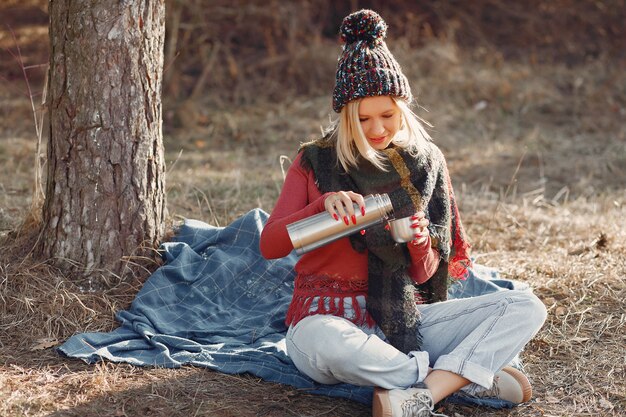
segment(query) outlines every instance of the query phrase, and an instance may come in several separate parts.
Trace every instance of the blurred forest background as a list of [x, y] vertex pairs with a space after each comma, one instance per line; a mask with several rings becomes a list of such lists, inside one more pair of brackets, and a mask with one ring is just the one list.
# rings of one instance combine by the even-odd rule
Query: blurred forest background
[[[626, 53], [626, 7], [623, 0], [437, 1], [255, 1], [192, 0], [167, 2], [167, 13], [163, 95], [165, 143], [167, 151], [234, 149], [252, 155], [273, 157], [274, 167], [279, 154], [293, 156], [298, 143], [315, 136], [332, 115], [330, 97], [340, 45], [337, 33], [342, 17], [357, 8], [366, 7], [379, 11], [389, 24], [388, 43], [410, 80], [420, 106], [418, 113], [433, 125], [432, 136], [444, 150], [463, 148], [465, 153], [448, 157], [462, 159], [450, 169], [462, 171], [463, 182], [496, 191], [508, 186], [520, 158], [524, 155], [515, 186], [548, 191], [548, 197], [593, 194], [625, 178], [623, 152], [624, 133], [614, 123], [622, 124], [626, 111], [623, 70]], [[41, 101], [48, 51], [46, 2], [39, 0], [3, 0], [0, 12], [0, 90], [6, 104], [0, 110], [2, 136], [34, 133], [29, 101], [24, 102], [24, 72], [10, 53], [19, 45], [36, 103]], [[572, 179], [561, 166], [574, 163], [580, 168]], [[473, 147], [481, 150], [487, 162], [468, 157]], [[493, 139], [503, 135], [512, 142], [499, 147]], [[220, 202], [216, 202], [224, 216], [229, 209]], [[181, 165], [192, 156], [183, 152]]]
[[[533, 379], [535, 401], [507, 412], [445, 404], [442, 411], [455, 416], [519, 416], [622, 415], [626, 412], [624, 347], [626, 251], [626, 0], [614, 0], [333, 1], [329, 0], [167, 0], [163, 99], [168, 199], [171, 223], [190, 217], [223, 226], [255, 206], [270, 212], [282, 185], [283, 172], [301, 142], [316, 137], [332, 118], [331, 97], [339, 48], [338, 29], [343, 17], [353, 10], [369, 7], [379, 12], [389, 25], [387, 42], [408, 77], [418, 101], [417, 113], [432, 125], [428, 130], [446, 155], [477, 262], [498, 268], [507, 277], [530, 282], [551, 313], [544, 328], [522, 356]], [[46, 118], [42, 101], [49, 50], [47, 2], [42, 0], [0, 0], [0, 253], [0, 416], [180, 415], [269, 416], [315, 415], [368, 416], [370, 410], [358, 404], [313, 396], [245, 376], [228, 376], [191, 368], [179, 370], [142, 369], [104, 363], [94, 367], [59, 358], [51, 348], [76, 332], [115, 329], [114, 311], [127, 307], [149, 271], [129, 281], [110, 282], [108, 289], [88, 293], [45, 264], [28, 258], [33, 237], [22, 223], [30, 207], [35, 163], [45, 163], [45, 151], [37, 157], [35, 120]]]

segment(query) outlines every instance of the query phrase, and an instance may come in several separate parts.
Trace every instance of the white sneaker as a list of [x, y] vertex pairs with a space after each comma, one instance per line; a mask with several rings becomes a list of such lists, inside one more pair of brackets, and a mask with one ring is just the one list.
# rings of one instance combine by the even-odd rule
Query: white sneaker
[[515, 404], [519, 404], [529, 401], [532, 396], [532, 388], [528, 379], [524, 373], [510, 366], [506, 366], [495, 374], [492, 388], [473, 394], [475, 397], [484, 398], [496, 398], [508, 401]]
[[429, 390], [424, 388], [415, 388], [386, 390], [381, 388], [376, 388], [374, 392], [372, 408], [372, 417], [416, 417], [445, 416], [441, 414], [435, 414], [433, 411], [433, 401], [432, 396]]

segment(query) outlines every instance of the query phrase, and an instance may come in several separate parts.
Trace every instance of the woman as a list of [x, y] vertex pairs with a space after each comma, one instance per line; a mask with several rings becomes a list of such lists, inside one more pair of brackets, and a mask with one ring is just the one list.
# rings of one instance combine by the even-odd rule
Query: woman
[[415, 239], [405, 244], [396, 244], [384, 226], [375, 226], [304, 254], [297, 263], [294, 295], [287, 314], [287, 352], [298, 369], [319, 383], [334, 384], [342, 382], [374, 387], [373, 416], [430, 416], [436, 403], [461, 389], [467, 395], [497, 397], [517, 404], [530, 399], [531, 385], [523, 373], [507, 365], [542, 326], [547, 312], [540, 300], [529, 292], [503, 291], [473, 298], [445, 301], [450, 280], [463, 279], [471, 262], [444, 158], [409, 107], [412, 98], [409, 83], [384, 42], [387, 26], [380, 16], [371, 10], [362, 10], [345, 17], [341, 29], [344, 47], [338, 63], [332, 108], [340, 115], [337, 125], [323, 138], [303, 145], [288, 172], [283, 189], [261, 236], [261, 251], [267, 259], [281, 258], [294, 250], [285, 226], [323, 211], [347, 226], [365, 214], [364, 194], [388, 193], [397, 218], [410, 216]]

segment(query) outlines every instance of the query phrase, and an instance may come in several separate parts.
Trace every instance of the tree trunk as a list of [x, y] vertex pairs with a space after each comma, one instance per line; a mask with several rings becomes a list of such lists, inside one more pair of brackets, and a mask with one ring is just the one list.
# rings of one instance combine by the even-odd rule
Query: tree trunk
[[49, 117], [49, 132], [46, 198], [43, 211], [42, 253], [67, 273], [90, 274], [97, 270], [105, 270], [121, 275], [128, 256], [144, 256], [152, 251], [164, 234], [166, 210], [161, 98], [164, 34], [164, 0], [54, 0], [49, 2], [51, 55], [48, 99]]

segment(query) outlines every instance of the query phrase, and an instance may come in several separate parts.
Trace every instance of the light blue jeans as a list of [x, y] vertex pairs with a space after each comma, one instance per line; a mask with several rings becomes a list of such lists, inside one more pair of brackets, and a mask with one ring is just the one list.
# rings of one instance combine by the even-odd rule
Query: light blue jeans
[[[539, 330], [546, 319], [546, 309], [542, 302], [529, 291], [505, 290], [475, 297], [451, 300], [432, 304], [418, 305], [421, 316], [422, 351], [405, 354], [386, 342], [384, 334], [377, 328], [359, 327], [347, 319], [330, 315], [314, 315], [305, 318], [289, 328], [286, 337], [287, 352], [299, 370], [319, 383], [332, 384], [343, 382], [363, 386], [375, 386], [387, 389], [406, 388], [425, 379], [429, 367], [456, 373], [471, 381], [463, 390], [471, 394], [482, 389], [491, 387], [495, 373], [510, 362]], [[361, 297], [358, 308], [364, 308], [365, 300]], [[353, 307], [346, 298], [346, 312]]]

